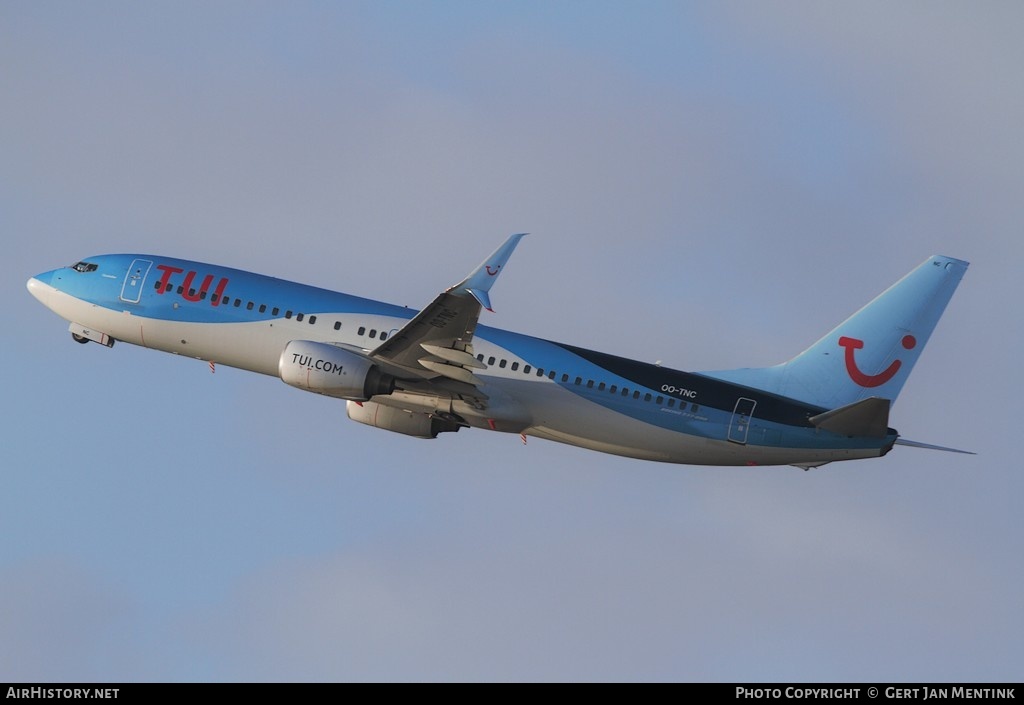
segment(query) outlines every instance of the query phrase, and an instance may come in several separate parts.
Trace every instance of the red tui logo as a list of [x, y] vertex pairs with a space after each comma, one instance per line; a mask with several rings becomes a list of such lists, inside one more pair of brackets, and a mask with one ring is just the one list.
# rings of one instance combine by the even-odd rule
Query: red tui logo
[[[867, 374], [861, 371], [856, 364], [854, 351], [864, 347], [864, 342], [858, 339], [842, 336], [838, 340], [839, 346], [845, 348], [845, 362], [847, 371], [851, 379], [860, 386], [870, 388], [880, 386], [891, 380], [901, 367], [901, 360], [895, 360], [884, 370], [878, 374], [874, 375]], [[911, 335], [905, 335], [901, 342], [903, 347], [908, 350], [913, 349], [916, 345], [916, 338]]]

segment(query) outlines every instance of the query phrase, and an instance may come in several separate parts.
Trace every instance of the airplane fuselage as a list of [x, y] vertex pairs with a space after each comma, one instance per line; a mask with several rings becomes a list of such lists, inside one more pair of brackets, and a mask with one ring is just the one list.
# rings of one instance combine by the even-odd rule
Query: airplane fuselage
[[[438, 412], [458, 419], [461, 425], [538, 437], [623, 456], [674, 463], [725, 465], [815, 464], [885, 455], [898, 437], [891, 428], [879, 437], [849, 436], [814, 426], [809, 419], [828, 410], [824, 407], [696, 373], [688, 373], [481, 325], [472, 338], [471, 353], [481, 365], [474, 372], [488, 401], [486, 407], [461, 401], [456, 393], [439, 405], [423, 384], [413, 383], [389, 396], [387, 404], [417, 412]], [[292, 340], [325, 343], [368, 354], [402, 329], [417, 314], [416, 310], [226, 267], [150, 255], [106, 255], [89, 259], [77, 269], [70, 267], [40, 274], [28, 282], [31, 293], [70, 323], [79, 341], [110, 339], [273, 376], [281, 376], [283, 352]], [[332, 362], [294, 352], [294, 361], [315, 370]]]

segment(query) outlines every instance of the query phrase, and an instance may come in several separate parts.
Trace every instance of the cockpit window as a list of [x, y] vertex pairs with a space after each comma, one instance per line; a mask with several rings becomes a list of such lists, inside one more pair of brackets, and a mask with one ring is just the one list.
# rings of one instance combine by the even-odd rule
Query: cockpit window
[[81, 261], [72, 266], [75, 271], [84, 273], [88, 272], [97, 271], [98, 265], [93, 263], [89, 263], [84, 261]]

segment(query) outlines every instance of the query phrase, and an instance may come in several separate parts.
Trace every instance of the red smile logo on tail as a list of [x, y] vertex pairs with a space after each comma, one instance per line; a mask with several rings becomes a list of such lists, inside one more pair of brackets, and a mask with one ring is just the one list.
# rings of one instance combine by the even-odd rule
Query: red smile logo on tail
[[[839, 346], [845, 348], [845, 362], [847, 371], [851, 379], [860, 386], [869, 388], [880, 386], [891, 380], [901, 367], [901, 360], [895, 360], [884, 370], [880, 373], [875, 375], [866, 374], [859, 369], [856, 363], [854, 350], [864, 348], [864, 341], [843, 336], [838, 341]], [[913, 335], [905, 335], [901, 342], [903, 347], [908, 350], [913, 349], [917, 341]]]

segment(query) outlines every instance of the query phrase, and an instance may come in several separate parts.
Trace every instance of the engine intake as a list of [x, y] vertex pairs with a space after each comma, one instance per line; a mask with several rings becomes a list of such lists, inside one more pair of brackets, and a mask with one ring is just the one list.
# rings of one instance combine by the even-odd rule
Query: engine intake
[[296, 340], [288, 343], [279, 359], [279, 376], [285, 383], [303, 390], [339, 398], [361, 401], [366, 400], [377, 394], [390, 394], [395, 388], [394, 377], [383, 372], [370, 361], [357, 353], [351, 352], [335, 345], [305, 340]]

